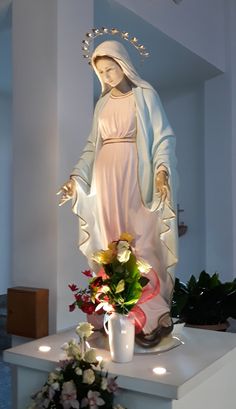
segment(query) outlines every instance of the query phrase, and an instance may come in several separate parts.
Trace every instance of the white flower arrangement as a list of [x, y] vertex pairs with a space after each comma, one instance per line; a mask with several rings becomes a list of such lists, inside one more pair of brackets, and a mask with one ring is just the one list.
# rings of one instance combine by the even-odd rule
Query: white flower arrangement
[[76, 332], [79, 337], [82, 338], [88, 338], [92, 335], [93, 331], [93, 327], [90, 323], [86, 322], [82, 323], [80, 323], [76, 328]]
[[108, 377], [108, 372], [104, 372], [103, 367], [103, 362], [96, 359], [96, 349], [91, 349], [85, 350], [85, 344], [87, 339], [93, 332], [93, 326], [88, 323], [82, 323], [75, 329], [80, 338], [80, 344], [74, 339], [62, 345], [62, 349], [66, 354], [66, 359], [59, 362], [59, 366], [53, 371], [49, 373], [48, 378], [42, 389], [32, 396], [32, 402], [28, 409], [104, 409], [126, 409], [118, 404], [114, 404], [114, 397], [118, 387], [115, 378]]

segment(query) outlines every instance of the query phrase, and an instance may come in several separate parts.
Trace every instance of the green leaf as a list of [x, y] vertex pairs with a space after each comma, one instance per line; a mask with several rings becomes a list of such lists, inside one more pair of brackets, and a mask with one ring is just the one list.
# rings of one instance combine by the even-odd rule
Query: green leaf
[[190, 278], [190, 279], [187, 284], [187, 285], [189, 292], [191, 292], [195, 289], [196, 285], [196, 278], [192, 275]]
[[211, 288], [213, 288], [219, 286], [221, 283], [219, 279], [219, 275], [216, 273], [214, 273], [210, 279], [209, 286]]
[[198, 283], [198, 287], [203, 288], [209, 288], [210, 280], [211, 280], [210, 275], [203, 270], [200, 274], [199, 276]]
[[119, 293], [123, 291], [124, 291], [125, 286], [125, 282], [123, 278], [122, 280], [119, 281], [117, 285], [115, 293]]
[[124, 302], [124, 305], [127, 305], [125, 306], [129, 305], [136, 304], [139, 298], [134, 298], [128, 301]]

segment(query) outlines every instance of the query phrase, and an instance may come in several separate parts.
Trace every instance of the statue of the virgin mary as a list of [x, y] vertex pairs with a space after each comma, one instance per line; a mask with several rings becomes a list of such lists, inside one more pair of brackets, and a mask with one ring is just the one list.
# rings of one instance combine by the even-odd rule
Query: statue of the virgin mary
[[[73, 211], [79, 218], [79, 248], [87, 258], [90, 266], [96, 271], [96, 266], [92, 260], [92, 254], [99, 249], [107, 248], [108, 243], [118, 239], [123, 232], [129, 232], [134, 238], [135, 254], [146, 261], [151, 265], [150, 282], [153, 286], [153, 295], [145, 302], [140, 304], [137, 308], [144, 318], [142, 331], [136, 337], [136, 342], [145, 347], [151, 347], [159, 343], [161, 338], [171, 332], [173, 327], [170, 315], [170, 306], [174, 283], [174, 268], [177, 262], [176, 189], [177, 179], [176, 172], [175, 137], [157, 93], [152, 86], [138, 75], [124, 46], [119, 41], [104, 41], [92, 53], [91, 64], [101, 83], [102, 92], [95, 108], [92, 129], [80, 159], [72, 171], [69, 180], [60, 188], [63, 194], [60, 205], [72, 198]], [[154, 275], [160, 284], [160, 292], [156, 293]]]

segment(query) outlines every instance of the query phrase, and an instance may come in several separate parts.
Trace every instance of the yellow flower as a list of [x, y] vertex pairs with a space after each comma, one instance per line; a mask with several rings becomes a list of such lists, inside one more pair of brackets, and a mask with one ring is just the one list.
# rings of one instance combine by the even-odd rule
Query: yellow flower
[[134, 238], [133, 237], [132, 235], [127, 232], [125, 232], [120, 235], [120, 239], [118, 240], [126, 241], [130, 243], [132, 242]]
[[114, 255], [113, 256], [113, 251], [110, 249], [106, 250], [102, 250], [97, 252], [93, 255], [93, 260], [100, 264], [108, 264], [112, 262]]
[[117, 243], [115, 242], [110, 242], [108, 245], [108, 249], [113, 250], [111, 251], [116, 251], [116, 247]]

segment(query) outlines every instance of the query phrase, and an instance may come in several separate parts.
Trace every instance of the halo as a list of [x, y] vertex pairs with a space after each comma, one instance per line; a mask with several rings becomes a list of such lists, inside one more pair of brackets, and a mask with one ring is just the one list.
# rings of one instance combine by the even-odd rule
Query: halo
[[86, 37], [87, 38], [82, 41], [82, 46], [83, 58], [88, 59], [88, 63], [91, 64], [91, 59], [92, 53], [90, 50], [90, 46], [92, 41], [96, 38], [103, 35], [110, 35], [114, 36], [116, 35], [120, 37], [122, 39], [132, 44], [140, 54], [141, 58], [145, 58], [149, 57], [150, 54], [144, 46], [144, 45], [140, 44], [137, 37], [134, 37], [130, 36], [129, 32], [123, 31], [118, 30], [120, 29], [114, 28], [111, 29], [103, 27], [101, 28], [94, 28], [90, 30], [90, 31], [86, 33]]

